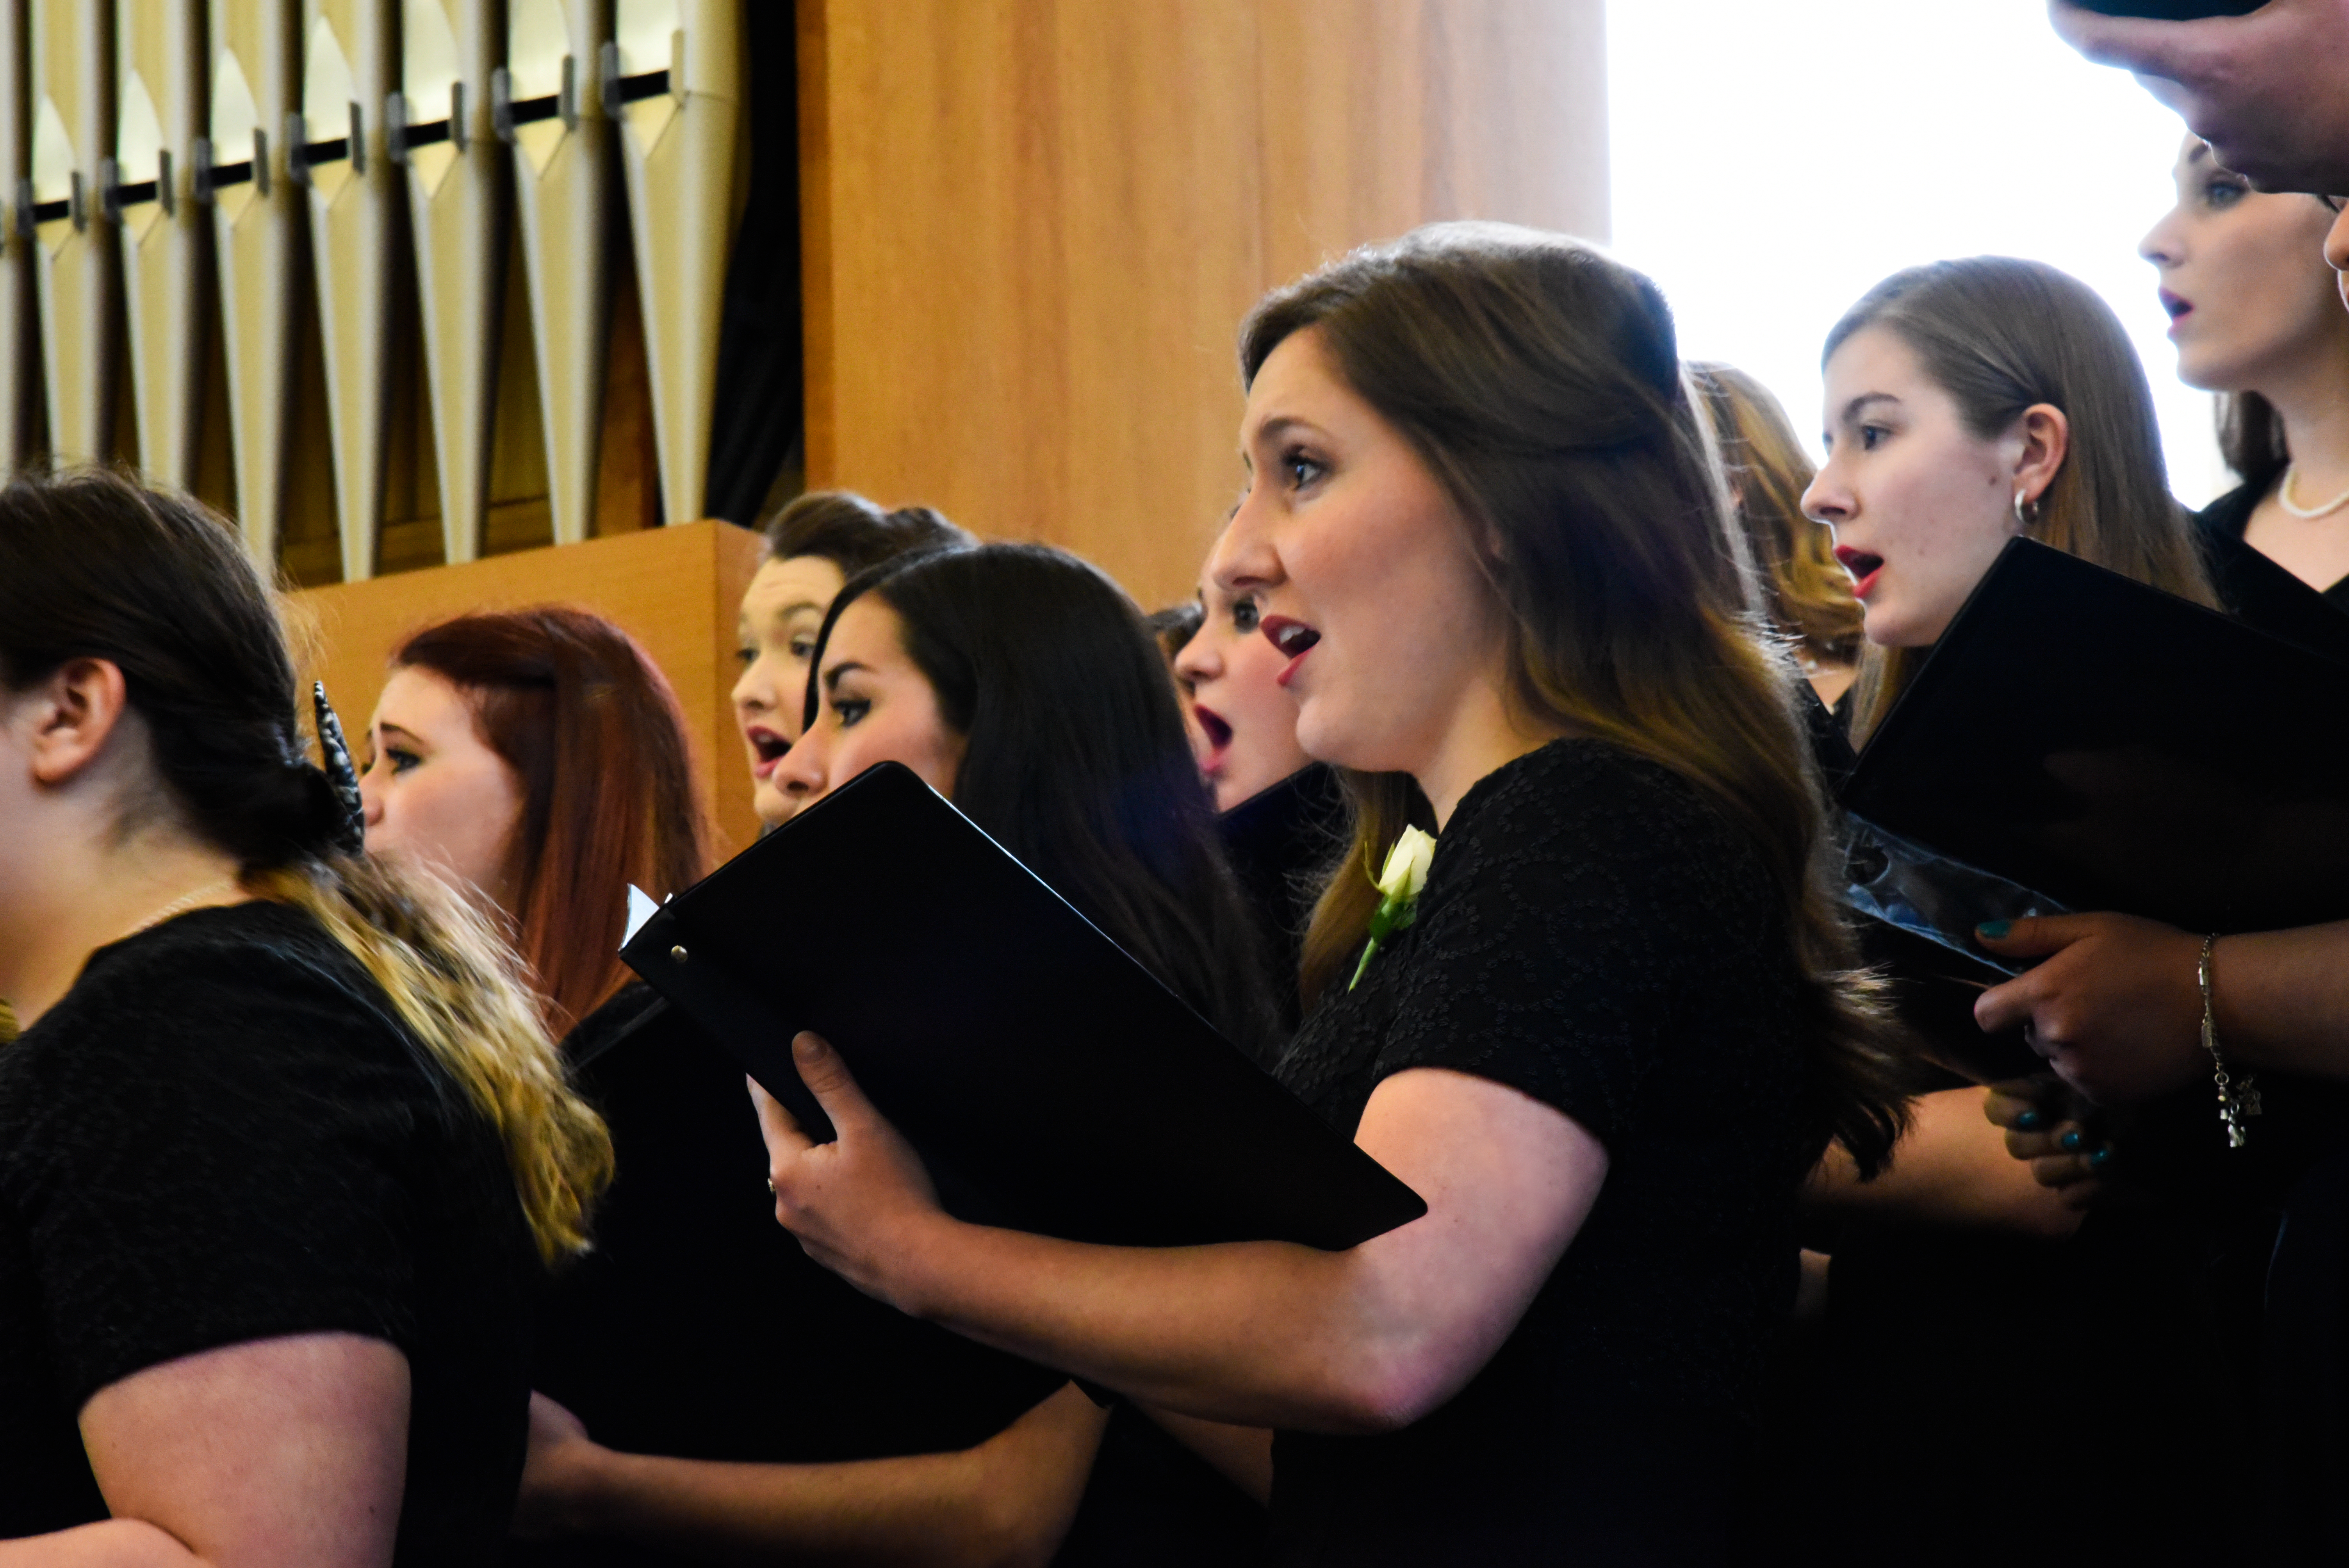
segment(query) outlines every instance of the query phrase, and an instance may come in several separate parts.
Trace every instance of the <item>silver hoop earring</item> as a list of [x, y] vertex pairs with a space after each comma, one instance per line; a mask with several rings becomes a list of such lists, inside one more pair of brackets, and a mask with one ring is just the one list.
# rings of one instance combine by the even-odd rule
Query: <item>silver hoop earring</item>
[[2036, 522], [2040, 514], [2040, 507], [2036, 501], [2027, 501], [2023, 491], [2017, 490], [2013, 497], [2013, 513], [2018, 528], [2026, 529]]

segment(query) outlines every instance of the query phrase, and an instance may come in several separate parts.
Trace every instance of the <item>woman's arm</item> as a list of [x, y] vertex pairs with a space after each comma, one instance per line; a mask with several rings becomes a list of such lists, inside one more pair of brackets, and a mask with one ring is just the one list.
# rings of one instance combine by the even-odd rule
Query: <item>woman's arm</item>
[[1833, 1222], [1999, 1230], [2056, 1240], [2072, 1234], [2081, 1221], [2077, 1202], [2088, 1194], [2065, 1194], [2042, 1183], [2033, 1167], [2013, 1154], [2002, 1128], [1986, 1118], [1989, 1089], [1962, 1088], [1925, 1094], [1913, 1100], [1911, 1124], [1895, 1146], [1890, 1166], [1872, 1180], [1861, 1181], [1856, 1164], [1840, 1145], [1831, 1145], [1806, 1183], [1803, 1203], [1808, 1216]]
[[68, 1531], [0, 1543], [0, 1568], [378, 1568], [390, 1563], [404, 1491], [409, 1397], [409, 1367], [403, 1354], [386, 1342], [347, 1334], [315, 1334], [251, 1342], [193, 1355], [142, 1370], [100, 1390], [84, 1406], [79, 1421], [91, 1468], [114, 1519]]
[[[2074, 1086], [2100, 1104], [2135, 1103], [2209, 1078], [2212, 1063], [2200, 1044], [2199, 935], [2129, 915], [2095, 913], [2018, 920], [2002, 934], [1979, 934], [1983, 946], [2004, 956], [2040, 960], [2022, 975], [1989, 991], [1976, 1003], [1976, 1019], [1989, 1031], [2028, 1024], [2035, 1047]], [[2221, 1046], [2231, 1061], [2318, 1076], [2349, 1078], [2349, 921], [2297, 929], [2223, 936], [2214, 946], [2212, 966], [2215, 1020]]]
[[1356, 1141], [1428, 1202], [1426, 1216], [1340, 1253], [1276, 1242], [1160, 1249], [1099, 1247], [959, 1222], [941, 1211], [917, 1157], [856, 1088], [838, 1054], [812, 1034], [794, 1040], [797, 1068], [837, 1128], [836, 1142], [812, 1145], [773, 1099], [757, 1093], [781, 1220], [816, 1260], [901, 1309], [1181, 1413], [1244, 1425], [1366, 1432], [1403, 1427], [1450, 1398], [1509, 1335], [1595, 1202], [1609, 1163], [1599, 1140], [1556, 1109], [1492, 1080], [1443, 1069], [1413, 1068], [1385, 1078], [1371, 1095]]
[[514, 1530], [523, 1536], [612, 1535], [722, 1562], [886, 1563], [906, 1568], [1005, 1568], [1048, 1563], [1074, 1517], [1107, 1417], [1071, 1385], [1061, 1389], [998, 1436], [965, 1451], [842, 1463], [783, 1464], [710, 1461], [619, 1453], [595, 1444], [574, 1416], [543, 1396], [533, 1396], [531, 1448]]

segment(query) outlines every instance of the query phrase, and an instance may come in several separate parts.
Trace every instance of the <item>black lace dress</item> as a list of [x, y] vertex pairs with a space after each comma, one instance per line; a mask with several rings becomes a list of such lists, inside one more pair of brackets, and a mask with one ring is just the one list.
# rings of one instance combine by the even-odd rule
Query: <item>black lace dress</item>
[[1380, 1081], [1408, 1068], [1444, 1068], [1504, 1082], [1561, 1110], [1606, 1145], [1610, 1163], [1596, 1205], [1507, 1342], [1454, 1399], [1403, 1431], [1368, 1438], [1281, 1432], [1275, 1446], [1274, 1560], [1283, 1563], [1703, 1563], [1725, 1559], [1744, 1405], [1795, 1288], [1794, 1195], [1824, 1140], [1806, 1120], [1796, 972], [1778, 892], [1754, 846], [1676, 774], [1599, 741], [1568, 739], [1501, 768], [1468, 791], [1442, 836], [1414, 924], [1380, 951], [1358, 988], [1324, 999], [1284, 1058], [1279, 1076], [1337, 1127], [1351, 1133]]

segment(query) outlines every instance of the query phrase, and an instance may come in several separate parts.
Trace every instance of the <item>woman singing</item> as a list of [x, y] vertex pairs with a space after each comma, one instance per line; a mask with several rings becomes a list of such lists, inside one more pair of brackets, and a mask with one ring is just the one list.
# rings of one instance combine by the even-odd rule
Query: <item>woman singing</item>
[[[919, 1161], [862, 1099], [835, 1053], [811, 1035], [796, 1042], [802, 1074], [833, 1113], [840, 1140], [816, 1147], [765, 1103], [779, 1217], [818, 1258], [899, 1307], [1195, 1418], [1278, 1429], [1272, 1501], [1278, 1562], [1713, 1562], [1725, 1557], [1735, 1410], [1795, 1285], [1794, 1191], [1830, 1137], [1872, 1167], [1897, 1128], [1868, 1001], [1844, 975], [1845, 943], [1823, 871], [1819, 802], [1791, 701], [1795, 671], [1767, 638], [1661, 295], [1646, 279], [1572, 240], [1496, 225], [1442, 225], [1353, 254], [1267, 297], [1242, 329], [1247, 491], [1210, 571], [1216, 584], [1259, 603], [1308, 753], [1353, 770], [1363, 798], [1357, 842], [1319, 909], [1305, 963], [1319, 1005], [1278, 1068], [1289, 1086], [1428, 1200], [1427, 1217], [1342, 1253], [1272, 1242], [1159, 1251], [1095, 1247], [958, 1222], [937, 1209]], [[1409, 821], [1441, 830], [1415, 921], [1363, 958], [1375, 866]]]
[[[521, 1553], [531, 1563], [654, 1563], [762, 1555], [915, 1565], [1234, 1562], [1263, 1530], [1261, 1508], [1132, 1410], [1111, 1417], [1060, 1377], [885, 1309], [815, 1266], [770, 1219], [758, 1130], [735, 1064], [672, 1016], [615, 1041], [644, 1005], [640, 986], [617, 998], [572, 1037], [593, 1086], [610, 1114], [625, 1174], [599, 1226], [599, 1250], [554, 1294], [518, 1527], [544, 1540]], [[1002, 545], [890, 559], [838, 586], [804, 653], [825, 672], [792, 720], [802, 739], [759, 779], [761, 811], [778, 821], [885, 758], [912, 766], [1244, 1047], [1264, 1048], [1272, 1013], [1247, 913], [1224, 868], [1164, 665], [1129, 600], [1092, 567], [1050, 549]], [[561, 762], [583, 772], [627, 764], [572, 745]]]

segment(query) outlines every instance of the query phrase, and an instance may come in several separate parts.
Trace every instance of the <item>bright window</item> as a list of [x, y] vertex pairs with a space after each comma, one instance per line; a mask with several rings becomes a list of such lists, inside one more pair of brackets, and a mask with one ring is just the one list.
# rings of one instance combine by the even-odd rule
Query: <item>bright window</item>
[[2151, 269], [2135, 246], [2173, 201], [2168, 174], [2184, 127], [2122, 72], [2088, 64], [2053, 35], [2043, 0], [1966, 0], [1951, 5], [1882, 0], [1609, 0], [1613, 250], [1656, 278], [1674, 304], [1684, 356], [1727, 360], [1761, 377], [1785, 403], [1797, 428], [1815, 438], [1821, 420], [1818, 350], [1826, 329], [1868, 286], [1904, 265], [1947, 257], [1998, 253], [2048, 262], [2096, 288], [2118, 313], [2143, 356], [2160, 414], [2173, 490], [2197, 506], [2230, 484], [2216, 452], [2210, 397], [2179, 385]]

